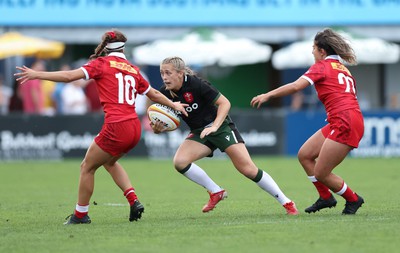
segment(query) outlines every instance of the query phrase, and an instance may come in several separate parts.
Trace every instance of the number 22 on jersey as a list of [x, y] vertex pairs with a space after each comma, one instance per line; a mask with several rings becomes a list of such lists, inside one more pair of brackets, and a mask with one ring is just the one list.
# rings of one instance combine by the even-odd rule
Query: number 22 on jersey
[[348, 93], [353, 93], [357, 98], [356, 94], [356, 92], [355, 85], [353, 79], [349, 76], [348, 76], [343, 73], [339, 73], [338, 76], [338, 78], [339, 84], [344, 85], [346, 85], [345, 92]]

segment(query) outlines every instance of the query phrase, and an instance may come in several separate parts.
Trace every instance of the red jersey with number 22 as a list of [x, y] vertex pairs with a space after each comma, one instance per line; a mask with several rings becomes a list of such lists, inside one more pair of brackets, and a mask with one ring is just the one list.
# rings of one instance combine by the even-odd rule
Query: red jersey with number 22
[[339, 60], [339, 56], [328, 56], [326, 59], [319, 61], [310, 67], [309, 69], [302, 77], [309, 81], [315, 87], [319, 100], [324, 104], [328, 117], [343, 110], [354, 109], [359, 109], [359, 104], [356, 95], [356, 83], [350, 72]]
[[96, 80], [99, 96], [105, 115], [105, 123], [121, 122], [126, 120], [133, 119], [138, 117], [135, 108], [135, 101], [137, 94], [145, 94], [150, 90], [150, 86], [140, 73], [138, 68], [127, 61], [123, 53], [114, 53], [109, 54], [108, 56], [96, 58], [80, 68], [85, 72], [86, 79], [92, 79]]

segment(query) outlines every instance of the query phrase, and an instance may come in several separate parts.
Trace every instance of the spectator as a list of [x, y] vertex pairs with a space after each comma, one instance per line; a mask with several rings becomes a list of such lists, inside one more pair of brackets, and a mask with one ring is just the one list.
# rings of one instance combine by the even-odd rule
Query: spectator
[[[56, 82], [54, 90], [51, 96], [55, 106], [55, 110], [56, 114], [63, 114], [63, 110], [62, 99], [61, 94], [64, 87], [65, 83], [61, 82]], [[66, 71], [71, 70], [71, 69], [70, 65], [66, 64], [65, 64], [61, 66], [60, 70], [62, 71]]]
[[[24, 84], [19, 86], [19, 90], [22, 101], [23, 107], [23, 112], [26, 114], [43, 114], [43, 101], [44, 101], [42, 88], [41, 85], [41, 80], [35, 79], [33, 80], [27, 80]], [[43, 60], [37, 60], [32, 64], [31, 68], [36, 71], [45, 71], [45, 64]]]
[[18, 81], [15, 80], [13, 84], [12, 90], [12, 94], [10, 98], [8, 112], [11, 113], [22, 113], [23, 111], [23, 103], [20, 94], [19, 89], [19, 85]]
[[52, 99], [52, 95], [55, 89], [55, 87], [56, 83], [51, 81], [45, 80], [41, 80], [42, 91], [43, 95], [43, 109], [41, 114], [43, 115], [52, 116], [56, 113], [56, 106], [54, 100]]
[[3, 80], [0, 76], [0, 115], [4, 115], [8, 113], [9, 104], [10, 98], [12, 94], [12, 90], [7, 86], [3, 84]]
[[63, 114], [68, 115], [78, 115], [85, 114], [88, 110], [88, 103], [82, 86], [82, 84], [83, 86], [85, 81], [81, 80], [77, 80], [69, 83], [66, 83], [61, 93], [62, 106], [63, 110]]
[[84, 88], [84, 92], [86, 96], [88, 103], [89, 109], [88, 107], [89, 112], [96, 113], [102, 113], [102, 108], [99, 97], [97, 87], [96, 81], [93, 79], [89, 79], [91, 80], [88, 80]]

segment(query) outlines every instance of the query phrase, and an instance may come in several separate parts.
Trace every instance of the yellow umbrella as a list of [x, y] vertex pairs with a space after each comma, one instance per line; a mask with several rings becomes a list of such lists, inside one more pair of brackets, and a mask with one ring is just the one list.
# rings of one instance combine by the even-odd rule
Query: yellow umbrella
[[65, 47], [64, 43], [38, 38], [25, 36], [15, 32], [10, 32], [4, 34], [0, 36], [0, 59], [15, 56], [29, 56], [33, 57], [46, 59], [47, 58], [57, 58], [61, 57], [64, 51]]

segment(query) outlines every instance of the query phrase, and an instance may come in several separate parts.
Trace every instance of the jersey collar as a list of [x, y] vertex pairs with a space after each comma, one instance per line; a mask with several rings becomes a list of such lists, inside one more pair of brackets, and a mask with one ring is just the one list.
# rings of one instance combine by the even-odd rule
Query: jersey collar
[[339, 61], [340, 60], [340, 56], [338, 55], [330, 55], [326, 57], [325, 60], [330, 59], [338, 60]]
[[126, 56], [122, 53], [118, 52], [110, 52], [112, 53], [108, 54], [108, 56], [114, 56], [122, 58], [126, 60]]

